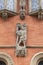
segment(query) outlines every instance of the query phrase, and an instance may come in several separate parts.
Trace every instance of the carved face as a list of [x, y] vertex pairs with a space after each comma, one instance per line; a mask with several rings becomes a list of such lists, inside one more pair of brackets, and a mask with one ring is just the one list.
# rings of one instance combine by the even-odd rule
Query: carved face
[[21, 12], [20, 15], [20, 17], [23, 21], [25, 18], [25, 12]]

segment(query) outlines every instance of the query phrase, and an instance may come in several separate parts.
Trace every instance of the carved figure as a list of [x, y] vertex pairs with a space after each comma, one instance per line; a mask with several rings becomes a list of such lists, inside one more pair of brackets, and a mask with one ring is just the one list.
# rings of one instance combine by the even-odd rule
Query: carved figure
[[17, 25], [17, 30], [16, 31], [17, 37], [16, 48], [17, 52], [16, 50], [17, 54], [16, 52], [17, 56], [25, 56], [26, 54], [26, 43], [27, 37], [26, 32], [27, 34], [27, 28], [26, 24], [23, 24], [23, 25], [19, 23]]

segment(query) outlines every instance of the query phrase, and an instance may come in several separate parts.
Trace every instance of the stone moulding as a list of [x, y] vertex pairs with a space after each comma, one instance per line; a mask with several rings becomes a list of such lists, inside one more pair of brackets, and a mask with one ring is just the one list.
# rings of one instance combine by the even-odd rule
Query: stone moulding
[[31, 60], [30, 65], [38, 65], [39, 62], [43, 60], [43, 52], [38, 52], [40, 53], [37, 53], [33, 56]]
[[[7, 53], [1, 52], [0, 53], [0, 60], [2, 60], [6, 63], [9, 65], [14, 65], [14, 63], [12, 59]], [[6, 61], [7, 62], [5, 62], [5, 61]]]

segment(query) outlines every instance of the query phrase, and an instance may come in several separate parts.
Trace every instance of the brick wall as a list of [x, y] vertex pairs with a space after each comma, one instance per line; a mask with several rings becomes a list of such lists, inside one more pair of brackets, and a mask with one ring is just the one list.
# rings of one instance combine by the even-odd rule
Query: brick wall
[[[38, 18], [36, 17], [29, 16], [27, 15], [25, 19], [25, 20], [22, 21], [19, 17], [20, 16], [15, 16], [11, 18], [10, 18], [5, 21], [4, 20], [0, 18], [0, 45], [16, 45], [16, 24], [18, 23], [22, 23], [20, 24], [25, 23], [27, 24], [27, 31], [28, 29], [27, 34], [27, 43], [25, 43], [29, 46], [30, 44], [30, 46], [33, 45], [37, 46], [35, 45], [43, 45], [43, 20], [38, 20]], [[9, 54], [12, 58], [14, 62], [14, 65], [30, 65], [30, 62], [32, 57], [35, 53], [43, 51], [43, 48], [27, 48], [27, 56], [25, 57], [16, 57], [15, 51], [17, 50], [13, 48], [0, 48], [0, 52], [5, 52]]]

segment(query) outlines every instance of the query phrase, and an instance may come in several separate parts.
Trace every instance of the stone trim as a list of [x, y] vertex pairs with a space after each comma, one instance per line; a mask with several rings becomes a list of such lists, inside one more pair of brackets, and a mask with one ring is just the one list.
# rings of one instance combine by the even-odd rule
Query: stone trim
[[14, 12], [18, 13], [17, 12], [17, 0], [14, 0]]
[[0, 45], [0, 48], [16, 48], [16, 46], [12, 45]]
[[33, 56], [31, 60], [30, 65], [38, 65], [39, 61], [41, 61], [43, 58], [43, 52], [38, 52], [40, 53], [37, 53]]
[[[7, 53], [4, 53], [4, 52], [0, 52], [0, 60], [3, 60], [6, 64], [8, 64], [8, 65], [14, 65], [14, 63], [11, 57]], [[5, 62], [5, 61], [7, 61]], [[3, 59], [4, 59], [4, 60]], [[7, 63], [6, 62], [7, 62]]]
[[[16, 46], [12, 45], [0, 45], [0, 48], [16, 48]], [[26, 48], [43, 48], [43, 44], [42, 46], [36, 45], [38, 46], [33, 45], [29, 46], [27, 44]]]
[[26, 48], [43, 48], [43, 45], [39, 45], [41, 46], [37, 45], [36, 46], [34, 45], [28, 46], [27, 44]]

